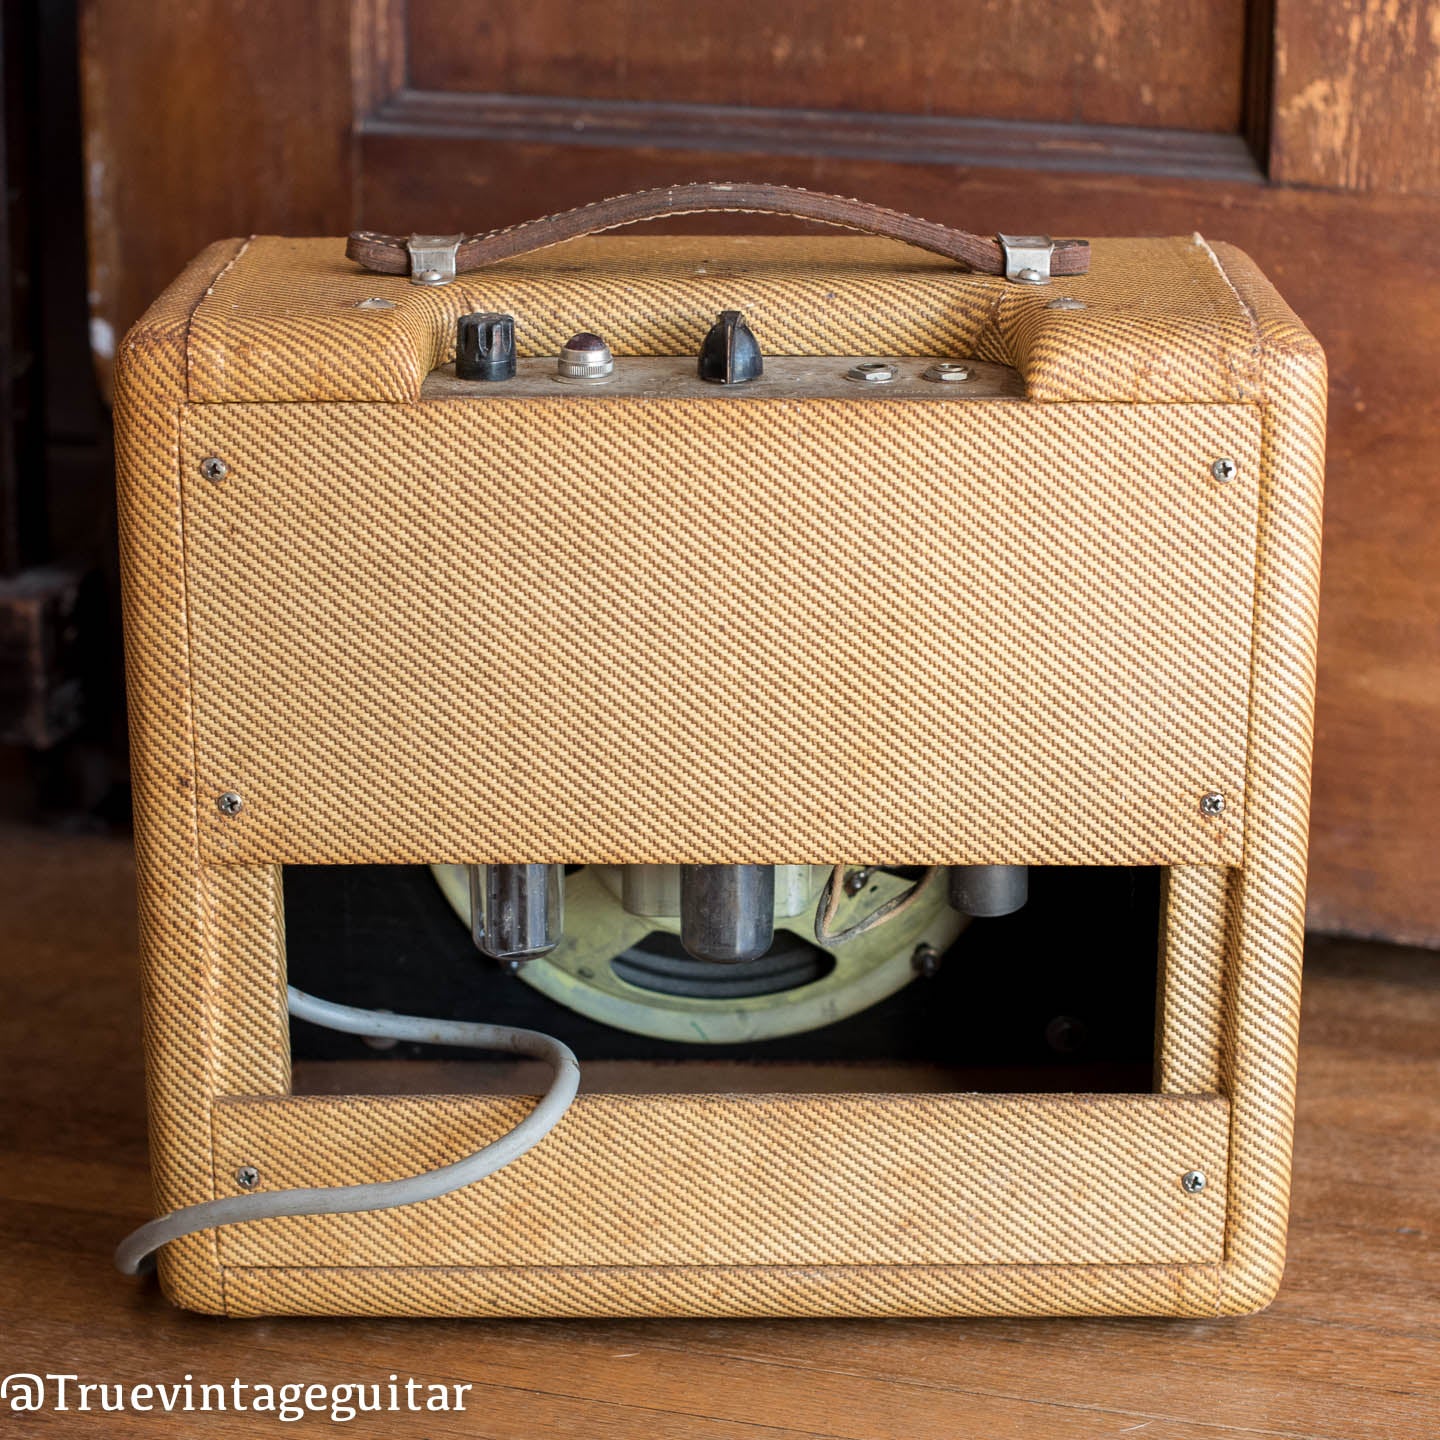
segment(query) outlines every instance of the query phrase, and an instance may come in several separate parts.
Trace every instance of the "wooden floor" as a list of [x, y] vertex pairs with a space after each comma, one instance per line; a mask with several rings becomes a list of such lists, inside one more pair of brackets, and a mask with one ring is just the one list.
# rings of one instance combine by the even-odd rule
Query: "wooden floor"
[[[353, 1435], [785, 1440], [794, 1436], [882, 1437], [886, 1439], [1141, 1436], [1148, 1440], [1211, 1440], [1236, 1435], [1427, 1440], [1440, 1433], [1440, 956], [1340, 943], [1315, 943], [1308, 968], [1290, 1264], [1281, 1296], [1266, 1314], [1240, 1321], [684, 1322], [216, 1321], [175, 1312], [153, 1287], [113, 1273], [108, 1254], [118, 1237], [147, 1214], [131, 862], [120, 841], [0, 829], [0, 1042], [7, 1069], [0, 1170], [0, 1371], [68, 1372], [93, 1381], [385, 1382], [389, 1375], [472, 1385], [465, 1414], [391, 1415], [334, 1428]], [[293, 1425], [247, 1414], [138, 1415], [11, 1416], [0, 1401], [0, 1435], [297, 1434], [332, 1428], [320, 1415]]]

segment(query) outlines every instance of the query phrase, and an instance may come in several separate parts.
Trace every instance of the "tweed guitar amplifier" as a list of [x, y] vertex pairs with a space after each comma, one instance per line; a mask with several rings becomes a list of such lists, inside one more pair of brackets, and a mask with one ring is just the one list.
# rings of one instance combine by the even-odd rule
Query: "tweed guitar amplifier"
[[[162, 1215], [121, 1246], [127, 1271], [156, 1253], [167, 1294], [206, 1313], [258, 1314], [681, 1315], [1242, 1314], [1268, 1303], [1283, 1271], [1298, 1020], [1325, 411], [1323, 353], [1245, 254], [1201, 239], [979, 238], [875, 207], [781, 187], [697, 185], [624, 197], [488, 235], [225, 240], [203, 251], [128, 335], [117, 362], [118, 461], [155, 1206]], [[591, 232], [701, 209], [788, 213], [869, 234], [679, 237]]]

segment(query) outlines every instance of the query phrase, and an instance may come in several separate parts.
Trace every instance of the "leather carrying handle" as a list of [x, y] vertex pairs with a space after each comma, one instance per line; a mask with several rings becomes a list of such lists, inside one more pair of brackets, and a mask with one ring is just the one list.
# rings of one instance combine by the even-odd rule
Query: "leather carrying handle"
[[[724, 183], [707, 182], [679, 185], [629, 193], [504, 228], [460, 237], [455, 257], [455, 273], [463, 273], [572, 239], [634, 223], [697, 213], [764, 213], [804, 219], [902, 241], [959, 262], [978, 274], [1004, 275], [1006, 254], [998, 241], [861, 201], [788, 186], [746, 182]], [[406, 237], [358, 230], [349, 234], [346, 255], [370, 271], [388, 274], [410, 274], [410, 260]], [[1051, 275], [1080, 275], [1089, 269], [1089, 245], [1083, 240], [1056, 240], [1051, 260]]]

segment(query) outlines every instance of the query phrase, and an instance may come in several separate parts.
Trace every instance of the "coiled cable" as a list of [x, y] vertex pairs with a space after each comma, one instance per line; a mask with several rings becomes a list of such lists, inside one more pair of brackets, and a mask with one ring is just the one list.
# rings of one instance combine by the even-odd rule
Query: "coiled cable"
[[515, 1053], [548, 1062], [555, 1073], [550, 1087], [527, 1116], [509, 1132], [467, 1157], [421, 1174], [388, 1181], [342, 1186], [299, 1188], [215, 1199], [187, 1206], [148, 1222], [127, 1236], [115, 1250], [115, 1264], [122, 1273], [137, 1274], [151, 1265], [155, 1253], [170, 1241], [209, 1228], [280, 1216], [353, 1213], [401, 1207], [448, 1194], [493, 1174], [538, 1144], [563, 1117], [577, 1094], [580, 1072], [575, 1055], [563, 1042], [535, 1031], [478, 1022], [429, 1019], [356, 1008], [321, 999], [288, 987], [288, 1006], [291, 1016], [332, 1030], [357, 1035]]

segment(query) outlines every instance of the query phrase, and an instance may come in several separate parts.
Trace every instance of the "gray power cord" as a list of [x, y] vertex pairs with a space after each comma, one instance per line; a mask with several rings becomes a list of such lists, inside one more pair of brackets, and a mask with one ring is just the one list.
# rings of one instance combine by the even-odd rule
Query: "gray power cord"
[[534, 1031], [475, 1022], [418, 1018], [350, 1007], [319, 999], [288, 987], [289, 1014], [325, 1028], [358, 1035], [507, 1052], [544, 1060], [554, 1068], [554, 1080], [529, 1115], [509, 1132], [466, 1158], [421, 1174], [383, 1182], [330, 1187], [301, 1188], [223, 1198], [186, 1206], [141, 1226], [122, 1241], [115, 1252], [115, 1265], [124, 1274], [139, 1274], [165, 1243], [204, 1229], [277, 1216], [351, 1213], [396, 1208], [445, 1195], [493, 1174], [538, 1144], [558, 1123], [574, 1100], [579, 1084], [579, 1063], [564, 1043]]

